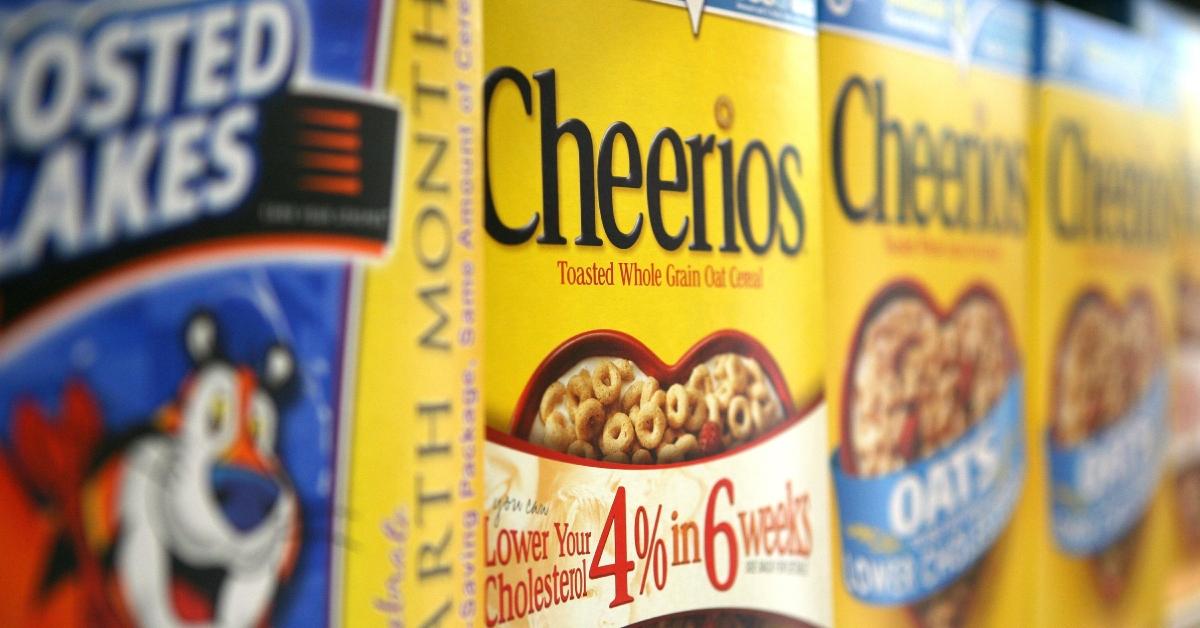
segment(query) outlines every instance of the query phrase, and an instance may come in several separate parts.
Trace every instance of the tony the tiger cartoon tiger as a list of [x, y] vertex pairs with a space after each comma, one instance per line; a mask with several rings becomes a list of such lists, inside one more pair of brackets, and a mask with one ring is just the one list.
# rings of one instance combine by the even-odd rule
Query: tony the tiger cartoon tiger
[[[50, 420], [37, 401], [23, 400], [14, 409], [12, 451], [0, 455], [33, 497], [63, 527], [53, 548], [46, 552], [39, 585], [41, 599], [50, 601], [64, 589], [75, 589], [80, 625], [205, 626], [266, 626], [278, 588], [289, 577], [300, 547], [300, 504], [276, 450], [276, 431], [281, 412], [297, 389], [295, 355], [281, 343], [271, 344], [258, 364], [235, 363], [224, 354], [218, 321], [212, 313], [203, 310], [191, 316], [184, 330], [184, 347], [192, 365], [175, 398], [160, 410], [153, 426], [118, 440], [100, 441], [100, 404], [81, 381], [68, 383], [57, 419]], [[64, 615], [52, 612], [28, 617], [34, 624]]]

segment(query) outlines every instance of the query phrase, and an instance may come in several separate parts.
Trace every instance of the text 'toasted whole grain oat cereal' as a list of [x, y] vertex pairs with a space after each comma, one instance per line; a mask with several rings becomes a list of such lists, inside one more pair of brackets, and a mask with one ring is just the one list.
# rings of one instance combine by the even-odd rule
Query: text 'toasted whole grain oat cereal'
[[1024, 407], [1029, 182], [1028, 111], [1034, 14], [1031, 4], [1019, 2], [903, 3], [828, 0], [819, 3], [824, 210], [827, 239], [830, 441], [836, 493], [834, 580], [838, 624], [912, 626], [1004, 625], [1000, 613], [1016, 604], [1009, 564], [1020, 559], [1010, 526], [1025, 478]]
[[1171, 264], [1173, 326], [1165, 336], [1172, 341], [1172, 365], [1169, 407], [1169, 443], [1167, 447], [1166, 490], [1170, 505], [1168, 519], [1170, 530], [1160, 537], [1172, 559], [1171, 571], [1163, 588], [1163, 626], [1190, 626], [1200, 621], [1200, 85], [1193, 78], [1200, 69], [1200, 20], [1164, 0], [1144, 0], [1137, 3], [1137, 19], [1139, 31], [1167, 46], [1178, 111], [1171, 176]]
[[4, 626], [309, 626], [335, 623], [342, 594], [340, 551], [374, 553], [382, 563], [391, 545], [379, 535], [346, 540], [345, 457], [372, 447], [349, 430], [356, 411], [350, 365], [358, 360], [356, 265], [385, 258], [394, 245], [397, 148], [405, 117], [378, 88], [373, 68], [388, 47], [378, 2], [302, 0], [167, 1], [5, 2], [0, 19], [0, 551], [0, 622]]
[[487, 421], [483, 614], [485, 625], [619, 625], [647, 621], [668, 625], [717, 618], [732, 625], [760, 625], [783, 621], [830, 624], [829, 474], [824, 452], [821, 221], [819, 213], [814, 8], [810, 2], [764, 4], [724, 0], [688, 1], [495, 0], [484, 4], [485, 295], [488, 302], [485, 395]]
[[[1159, 490], [1167, 443], [1168, 346], [1174, 315], [1168, 232], [1174, 202], [1178, 132], [1174, 116], [1170, 71], [1164, 51], [1114, 24], [1054, 4], [1043, 9], [1034, 133], [1034, 298], [1031, 321], [1035, 334], [1029, 403], [1032, 470], [1027, 502], [1034, 527], [1021, 538], [1034, 573], [1026, 593], [1034, 599], [1036, 625], [1090, 624], [1153, 625], [1158, 617], [1166, 569], [1166, 492]], [[1055, 583], [1041, 588], [1032, 582]]]

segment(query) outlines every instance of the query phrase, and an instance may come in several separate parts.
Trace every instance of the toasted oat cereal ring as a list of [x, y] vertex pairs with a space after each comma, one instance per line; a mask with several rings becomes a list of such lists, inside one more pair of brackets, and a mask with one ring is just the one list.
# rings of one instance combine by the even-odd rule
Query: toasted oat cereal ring
[[710, 375], [709, 379], [714, 387], [720, 384], [731, 380], [731, 371], [728, 365], [728, 356], [726, 355], [714, 359], [710, 364]]
[[720, 411], [720, 404], [714, 393], [707, 393], [704, 398], [704, 404], [709, 418], [716, 421], [720, 421], [721, 416]]
[[615, 413], [609, 417], [605, 424], [601, 438], [600, 446], [604, 454], [625, 453], [635, 444], [635, 432], [632, 420], [625, 413]]
[[557, 410], [544, 419], [545, 426], [544, 443], [547, 447], [555, 451], [564, 452], [576, 438], [576, 431], [573, 425], [564, 412]]
[[668, 426], [664, 432], [663, 441], [665, 443], [673, 443], [683, 432], [675, 428], [669, 426], [669, 419], [668, 421]]
[[753, 432], [753, 427], [751, 413], [751, 405], [745, 397], [740, 395], [733, 398], [729, 405], [727, 418], [730, 435], [735, 439], [740, 441], [750, 437]]
[[765, 382], [759, 381], [753, 383], [749, 386], [748, 391], [750, 398], [756, 401], [767, 401], [769, 398], [769, 390]]
[[685, 452], [674, 444], [667, 443], [660, 446], [656, 451], [656, 457], [659, 464], [669, 464], [683, 461]]
[[688, 390], [688, 394], [691, 407], [691, 412], [684, 425], [684, 429], [690, 432], [698, 432], [701, 428], [709, 416], [707, 404], [702, 401], [698, 393]]
[[777, 402], [769, 401], [759, 404], [761, 415], [762, 424], [765, 428], [769, 428], [779, 423], [783, 419], [781, 407]]
[[[655, 391], [651, 396], [649, 401], [649, 405], [652, 405], [665, 411], [666, 405], [666, 391], [660, 390]], [[643, 402], [644, 406], [647, 402]]]
[[714, 393], [720, 408], [724, 409], [728, 407], [736, 393], [734, 383], [728, 379], [723, 379], [717, 386]]
[[554, 409], [562, 402], [566, 394], [566, 388], [560, 382], [553, 382], [545, 391], [541, 400], [540, 407], [540, 416], [545, 417], [549, 416]]
[[748, 376], [746, 369], [741, 359], [731, 354], [729, 354], [722, 367], [726, 375], [726, 380], [731, 383], [735, 390], [742, 388]]
[[648, 377], [642, 382], [640, 404], [645, 404], [649, 403], [655, 393], [660, 390], [659, 383], [657, 379], [653, 377]]
[[604, 406], [595, 398], [582, 401], [574, 413], [576, 434], [579, 440], [592, 441], [599, 436], [605, 423]]
[[612, 462], [617, 463], [628, 464], [630, 459], [628, 455], [624, 453], [615, 453], [613, 454], [608, 454], [604, 456], [603, 460], [607, 462]]
[[687, 389], [693, 390], [701, 394], [710, 392], [710, 372], [707, 366], [701, 365], [693, 369], [686, 384]]
[[641, 402], [641, 391], [644, 383], [639, 381], [630, 384], [621, 395], [621, 409], [628, 413], [632, 412]]
[[574, 456], [592, 459], [597, 459], [598, 457], [596, 448], [591, 443], [581, 440], [576, 440], [571, 443], [567, 450], [567, 453]]
[[767, 427], [764, 412], [759, 403], [752, 401], [749, 404], [750, 419], [754, 430], [758, 432], [764, 431]]
[[691, 398], [688, 391], [681, 384], [675, 383], [669, 388], [666, 394], [666, 414], [670, 427], [677, 428], [683, 427], [691, 415]]
[[647, 449], [655, 449], [662, 443], [666, 428], [666, 417], [662, 409], [657, 406], [647, 404], [640, 407], [636, 415], [632, 418], [639, 443]]
[[598, 368], [591, 378], [592, 390], [596, 399], [606, 406], [617, 401], [621, 391], [622, 377], [618, 368], [610, 361], [605, 361]]
[[581, 369], [581, 371], [568, 380], [567, 389], [569, 393], [568, 397], [568, 401], [574, 401], [576, 405], [594, 397], [592, 386], [590, 372], [586, 369]]
[[761, 365], [756, 360], [748, 359], [743, 363], [749, 375], [751, 383], [765, 383], [766, 375]]
[[708, 379], [710, 383], [714, 385], [720, 382], [725, 381], [728, 377], [728, 373], [724, 366], [725, 362], [723, 358], [719, 357], [713, 359], [709, 368], [709, 375]]
[[701, 397], [697, 391], [682, 387], [678, 384], [674, 384], [667, 392], [667, 423], [674, 427], [680, 427], [691, 432], [698, 431], [708, 417], [708, 405]]
[[691, 433], [687, 433], [682, 435], [673, 442], [674, 446], [682, 451], [684, 455], [685, 455], [698, 450], [699, 444], [697, 437]]
[[647, 449], [639, 447], [633, 453], [631, 459], [634, 464], [644, 465], [653, 463], [654, 461], [653, 455], [651, 451]]
[[665, 464], [683, 461], [688, 454], [698, 449], [698, 442], [695, 436], [691, 434], [684, 434], [673, 442], [665, 442], [657, 449], [657, 459], [660, 464]]
[[635, 376], [635, 371], [633, 361], [623, 358], [618, 358], [613, 360], [613, 364], [617, 369], [623, 381], [631, 381]]

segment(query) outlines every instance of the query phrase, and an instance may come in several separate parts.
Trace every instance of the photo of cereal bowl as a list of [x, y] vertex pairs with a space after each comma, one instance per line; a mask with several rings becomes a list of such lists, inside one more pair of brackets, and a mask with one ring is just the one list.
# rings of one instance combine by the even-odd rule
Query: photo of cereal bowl
[[797, 418], [792, 399], [777, 363], [762, 344], [746, 334], [732, 330], [716, 331], [696, 344], [673, 365], [667, 365], [639, 340], [619, 331], [601, 330], [582, 333], [562, 343], [536, 368], [518, 402], [511, 433], [545, 449], [573, 458], [627, 465], [655, 465], [683, 463], [730, 452], [772, 434]]
[[[1087, 289], [1076, 298], [1059, 340], [1051, 402], [1051, 438], [1055, 446], [1065, 448], [1076, 447], [1129, 417], [1131, 407], [1145, 396], [1163, 360], [1162, 339], [1153, 302], [1145, 291], [1134, 291], [1122, 308], [1097, 289]], [[1141, 527], [1140, 518], [1128, 530], [1090, 559], [1098, 588], [1103, 598], [1110, 601], [1118, 599], [1125, 590], [1129, 568], [1137, 551]]]
[[1195, 553], [1200, 547], [1200, 463], [1194, 463], [1176, 468], [1173, 484], [1178, 505], [1178, 514], [1181, 524], [1180, 529], [1185, 543], [1189, 552]]
[[688, 611], [632, 624], [629, 628], [774, 628], [778, 627], [805, 628], [811, 625], [795, 618], [759, 610], [737, 609], [714, 609], [708, 610]]
[[[924, 286], [911, 281], [898, 281], [881, 290], [864, 313], [847, 367], [843, 399], [839, 461], [846, 474], [866, 478], [891, 475], [955, 445], [997, 405], [1017, 370], [1018, 357], [1008, 316], [999, 300], [987, 286], [973, 285], [962, 292], [947, 310], [940, 310]], [[978, 572], [987, 555], [986, 550], [952, 581], [907, 607], [916, 624], [923, 627], [959, 626], [965, 624]]]

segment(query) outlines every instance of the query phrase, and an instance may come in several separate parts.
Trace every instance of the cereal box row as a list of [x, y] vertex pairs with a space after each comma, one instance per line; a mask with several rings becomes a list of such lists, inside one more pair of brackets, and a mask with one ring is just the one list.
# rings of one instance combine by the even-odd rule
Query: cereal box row
[[1200, 16], [1163, 0], [1126, 2], [1126, 25], [1053, 2], [967, 0], [0, 0], [0, 626], [1009, 626], [1200, 625], [1200, 59]]

